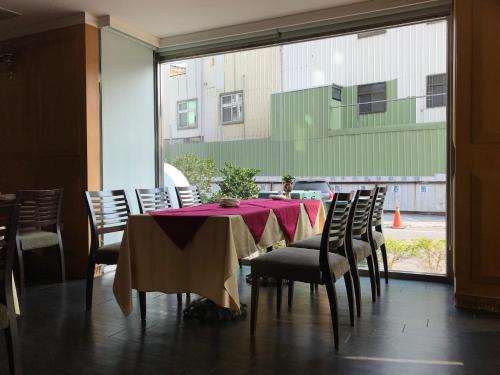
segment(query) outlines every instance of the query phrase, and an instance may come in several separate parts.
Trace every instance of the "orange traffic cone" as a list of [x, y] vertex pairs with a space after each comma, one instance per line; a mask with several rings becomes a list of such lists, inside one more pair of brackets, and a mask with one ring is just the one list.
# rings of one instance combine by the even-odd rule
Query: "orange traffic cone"
[[396, 208], [393, 223], [392, 228], [395, 229], [404, 229], [405, 227], [403, 224], [400, 212], [399, 206], [397, 207]]

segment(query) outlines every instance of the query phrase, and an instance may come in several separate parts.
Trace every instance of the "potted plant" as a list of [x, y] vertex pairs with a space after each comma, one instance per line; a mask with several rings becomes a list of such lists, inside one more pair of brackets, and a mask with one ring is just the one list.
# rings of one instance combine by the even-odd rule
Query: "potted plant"
[[295, 178], [289, 174], [285, 174], [287, 175], [282, 176], [283, 188], [283, 194], [287, 197], [289, 198], [292, 190], [292, 185]]

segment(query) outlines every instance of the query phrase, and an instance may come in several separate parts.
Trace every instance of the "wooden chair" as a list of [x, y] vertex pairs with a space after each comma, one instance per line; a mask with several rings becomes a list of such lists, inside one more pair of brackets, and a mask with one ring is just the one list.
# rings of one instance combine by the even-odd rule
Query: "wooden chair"
[[[89, 191], [85, 192], [87, 201], [89, 218], [91, 223], [91, 241], [87, 272], [86, 303], [86, 310], [90, 311], [92, 307], [93, 281], [94, 281], [95, 265], [100, 264], [112, 265], [117, 264], [121, 242], [116, 242], [105, 245], [102, 245], [102, 238], [104, 234], [121, 232], [125, 229], [130, 213], [130, 208], [125, 190], [112, 190], [110, 191]], [[139, 292], [139, 296], [141, 312], [141, 316], [145, 315], [145, 292]]]
[[[156, 210], [161, 210], [172, 209], [173, 207], [169, 192], [168, 187], [160, 187], [162, 188], [146, 189], [136, 189], [136, 194], [141, 214]], [[182, 294], [177, 292], [177, 298], [178, 304], [182, 304]], [[186, 293], [187, 298], [190, 298], [190, 293]]]
[[358, 190], [353, 201], [351, 212], [350, 212], [347, 226], [346, 247], [347, 256], [349, 261], [351, 272], [353, 279], [356, 301], [357, 316], [361, 316], [361, 288], [358, 267], [357, 265], [366, 259], [369, 271], [372, 297], [372, 301], [376, 302], [376, 283], [372, 253], [369, 235], [369, 221], [372, 204], [375, 194], [375, 189], [371, 190]]
[[175, 188], [179, 204], [179, 207], [183, 208], [188, 207], [197, 206], [203, 204], [199, 191], [199, 189], [195, 186], [188, 186], [184, 187], [177, 187]]
[[136, 194], [139, 206], [140, 213], [146, 213], [150, 211], [170, 209], [174, 208], [173, 207], [172, 202], [170, 198], [169, 191], [167, 187], [160, 187], [162, 188], [146, 189], [136, 189]]
[[387, 255], [382, 225], [383, 225], [383, 209], [387, 190], [387, 186], [378, 186], [376, 189], [375, 197], [373, 201], [370, 214], [369, 231], [369, 237], [372, 250], [377, 289], [377, 295], [380, 296], [381, 287], [380, 284], [380, 276], [377, 251], [380, 247], [383, 261], [385, 281], [388, 285], [388, 268]]
[[4, 331], [10, 371], [10, 374], [22, 374], [21, 362], [15, 310], [14, 304], [12, 278], [13, 265], [15, 256], [17, 224], [19, 211], [19, 206], [12, 203], [10, 204], [1, 204], [0, 207], [0, 330]]
[[16, 193], [16, 199], [20, 207], [16, 238], [16, 243], [18, 263], [18, 278], [20, 291], [24, 293], [25, 285], [25, 277], [23, 256], [23, 252], [28, 251], [51, 247], [57, 247], [59, 251], [59, 258], [61, 277], [62, 282], [65, 283], [65, 265], [63, 243], [62, 244], [60, 219], [63, 194], [63, 189], [54, 189], [52, 190], [21, 190]]
[[[288, 247], [269, 252], [253, 259], [251, 265], [252, 285], [251, 296], [251, 335], [255, 336], [258, 307], [259, 284], [261, 276], [274, 277], [277, 281], [277, 314], [279, 315], [281, 307], [282, 285], [282, 280], [296, 281], [321, 284], [326, 286], [330, 307], [333, 328], [335, 349], [338, 349], [339, 340], [338, 329], [338, 316], [337, 299], [335, 283], [343, 275], [347, 291], [351, 326], [354, 326], [354, 313], [353, 290], [349, 264], [346, 254], [344, 243], [347, 231], [347, 225], [352, 199], [352, 193], [340, 193], [335, 195], [329, 210], [321, 238], [321, 246], [319, 252], [307, 249]], [[289, 288], [289, 306], [291, 306], [291, 300], [293, 289], [293, 282]]]

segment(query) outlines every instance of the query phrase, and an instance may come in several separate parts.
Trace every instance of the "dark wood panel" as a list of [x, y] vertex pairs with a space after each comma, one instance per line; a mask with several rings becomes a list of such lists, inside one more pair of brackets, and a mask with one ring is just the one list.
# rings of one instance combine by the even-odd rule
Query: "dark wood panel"
[[[68, 277], [81, 277], [85, 275], [86, 259], [88, 251], [88, 222], [83, 192], [87, 189], [87, 117], [99, 118], [99, 104], [87, 109], [87, 94], [93, 93], [93, 101], [98, 95], [98, 70], [87, 77], [86, 68], [91, 63], [98, 68], [99, 52], [87, 57], [87, 43], [98, 47], [98, 34], [95, 28], [81, 24], [15, 39], [0, 43], [15, 51], [17, 64], [13, 78], [0, 74], [0, 134], [0, 165], [2, 173], [0, 192], [14, 192], [19, 189], [40, 189], [60, 187], [64, 188], [63, 212], [63, 239], [67, 256]], [[97, 81], [89, 91], [87, 79]]]
[[498, 188], [500, 185], [500, 176], [494, 171], [484, 170], [475, 172], [471, 177], [471, 227], [472, 251], [471, 274], [474, 282], [500, 285], [500, 261], [498, 224], [497, 213], [500, 212], [500, 200], [496, 199]]
[[[500, 0], [481, 0], [473, 2], [472, 53], [473, 57], [472, 68], [472, 90], [470, 94], [472, 102], [472, 115], [474, 122], [472, 129], [473, 143], [500, 143], [500, 107], [498, 103], [500, 88], [500, 75], [498, 70], [500, 66], [500, 50], [497, 46], [500, 40]], [[459, 93], [459, 95], [469, 95], [469, 93]]]

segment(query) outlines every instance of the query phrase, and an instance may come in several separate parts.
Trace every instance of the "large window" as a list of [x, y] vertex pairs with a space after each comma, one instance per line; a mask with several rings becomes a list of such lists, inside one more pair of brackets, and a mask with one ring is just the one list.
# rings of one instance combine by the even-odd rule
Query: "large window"
[[427, 75], [427, 108], [443, 107], [446, 106], [447, 80], [447, 74], [438, 74], [434, 75]]
[[190, 129], [197, 128], [197, 99], [190, 99], [192, 100], [181, 101], [177, 103], [178, 117], [177, 115], [178, 121], [177, 127], [179, 130], [184, 129]]
[[221, 112], [221, 118], [222, 124], [226, 125], [227, 124], [242, 123], [244, 118], [243, 97], [243, 92], [236, 92], [232, 93], [225, 93], [220, 96]]
[[[363, 188], [372, 189], [375, 185], [388, 186], [383, 227], [386, 242], [388, 267], [393, 272], [446, 273], [446, 167], [447, 111], [444, 97], [446, 76], [434, 74], [447, 72], [447, 21], [440, 20], [432, 23], [421, 22], [378, 30], [294, 42], [166, 61], [161, 64], [161, 100], [159, 104], [165, 162], [175, 164], [178, 157], [198, 157], [200, 165], [214, 165], [213, 170], [199, 171], [200, 178], [212, 179], [207, 196], [218, 190], [225, 163], [260, 170], [256, 180], [263, 191], [283, 191], [282, 176], [290, 174], [306, 184], [295, 184], [295, 190], [318, 189], [312, 182], [323, 180], [321, 186], [339, 193]], [[392, 229], [396, 207], [400, 209], [405, 229]]]
[[358, 86], [358, 94], [359, 114], [365, 114], [386, 112], [387, 108], [387, 97], [386, 82], [382, 82], [380, 83], [366, 84]]

